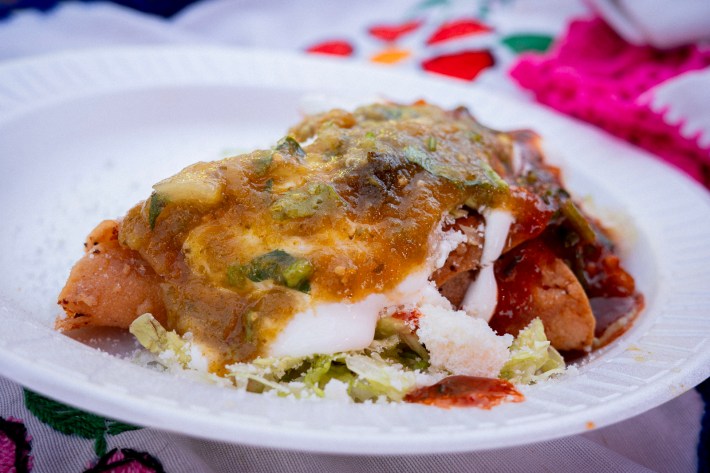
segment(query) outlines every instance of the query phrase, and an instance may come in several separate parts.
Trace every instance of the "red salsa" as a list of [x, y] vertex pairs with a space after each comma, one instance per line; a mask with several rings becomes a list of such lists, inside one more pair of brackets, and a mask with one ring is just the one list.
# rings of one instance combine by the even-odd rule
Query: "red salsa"
[[524, 400], [524, 396], [516, 390], [513, 384], [505, 380], [499, 379], [458, 375], [448, 377], [433, 385], [416, 389], [405, 396], [405, 402], [433, 405], [441, 408], [460, 407], [476, 407], [484, 409], [490, 409], [504, 402], [520, 402]]

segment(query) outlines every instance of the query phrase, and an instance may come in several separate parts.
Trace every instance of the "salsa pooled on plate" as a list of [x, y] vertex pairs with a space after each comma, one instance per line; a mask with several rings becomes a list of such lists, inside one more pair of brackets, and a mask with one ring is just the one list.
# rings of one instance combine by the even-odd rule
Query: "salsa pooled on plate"
[[644, 304], [631, 276], [623, 269], [608, 232], [579, 208], [561, 184], [560, 171], [544, 162], [538, 136], [530, 131], [498, 132], [480, 125], [464, 107], [449, 111], [421, 102], [412, 105], [374, 104], [349, 112], [337, 109], [305, 118], [273, 147], [213, 162], [195, 164], [153, 186], [154, 192], [120, 219], [101, 222], [86, 239], [86, 255], [76, 263], [58, 299], [66, 314], [55, 321], [58, 330], [69, 331], [90, 325], [128, 328], [164, 368], [198, 370], [254, 392], [363, 401], [400, 400], [445, 406], [470, 405], [489, 407], [502, 401], [523, 399], [512, 383], [530, 384], [564, 372], [564, 353], [585, 353], [612, 340], [629, 326]]

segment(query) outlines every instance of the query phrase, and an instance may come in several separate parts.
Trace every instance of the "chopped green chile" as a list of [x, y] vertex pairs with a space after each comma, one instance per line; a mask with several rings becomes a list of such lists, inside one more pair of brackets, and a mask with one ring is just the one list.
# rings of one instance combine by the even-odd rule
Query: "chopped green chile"
[[313, 267], [309, 261], [302, 258], [294, 260], [291, 264], [282, 269], [282, 274], [286, 286], [292, 288], [299, 288], [304, 282], [308, 280], [313, 273]]
[[571, 199], [567, 198], [561, 203], [560, 208], [561, 213], [563, 214], [582, 239], [584, 241], [588, 243], [592, 243], [596, 241], [596, 233], [584, 215], [580, 211]]
[[384, 317], [379, 319], [377, 323], [375, 336], [379, 339], [386, 338], [395, 335], [415, 353], [419, 356], [426, 362], [430, 359], [427, 351], [420, 341], [418, 337], [404, 320], [399, 319], [392, 317]]
[[245, 267], [241, 265], [236, 264], [234, 265], [230, 265], [227, 269], [226, 276], [228, 285], [234, 287], [241, 288], [245, 287], [247, 281], [247, 277], [245, 271]]
[[264, 183], [264, 191], [269, 193], [272, 192], [273, 186], [273, 180], [274, 179], [270, 178]]
[[509, 186], [492, 168], [484, 159], [470, 159], [463, 155], [459, 158], [447, 161], [431, 150], [429, 152], [414, 146], [407, 146], [404, 150], [404, 156], [410, 162], [418, 165], [436, 177], [443, 178], [471, 192], [465, 204], [474, 208], [489, 204], [498, 196], [508, 195]]
[[271, 166], [273, 162], [273, 153], [266, 151], [262, 151], [256, 154], [252, 160], [252, 163], [255, 175], [260, 177], [265, 175]]
[[245, 316], [244, 326], [245, 338], [246, 342], [253, 342], [254, 338], [254, 325], [258, 316], [257, 312], [249, 311]]
[[150, 198], [148, 219], [150, 228], [152, 230], [154, 229], [158, 217], [168, 202], [168, 199], [161, 195], [153, 191]]
[[439, 177], [443, 177], [451, 180], [455, 180], [454, 176], [450, 176], [449, 169], [442, 166], [431, 156], [426, 151], [414, 146], [407, 146], [404, 150], [404, 157], [410, 162], [418, 165], [435, 176]]
[[275, 150], [283, 154], [290, 156], [296, 157], [301, 159], [305, 157], [306, 155], [305, 151], [301, 147], [299, 143], [294, 138], [290, 136], [286, 136], [279, 141], [276, 146]]
[[277, 221], [282, 220], [302, 218], [313, 216], [321, 210], [328, 211], [343, 203], [343, 201], [333, 187], [327, 184], [319, 183], [313, 183], [301, 188], [295, 189], [284, 194], [271, 205], [271, 215]]
[[282, 250], [278, 249], [255, 258], [249, 263], [245, 265], [231, 265], [227, 270], [227, 278], [229, 285], [237, 287], [243, 287], [247, 279], [253, 282], [259, 282], [270, 280], [277, 284], [304, 292], [310, 292], [310, 278], [313, 273], [313, 266], [307, 259], [295, 257]]

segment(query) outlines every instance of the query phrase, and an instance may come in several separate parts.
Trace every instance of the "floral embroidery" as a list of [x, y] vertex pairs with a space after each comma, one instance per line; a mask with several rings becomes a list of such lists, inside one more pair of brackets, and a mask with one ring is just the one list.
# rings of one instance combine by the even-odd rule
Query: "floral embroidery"
[[445, 6], [449, 4], [449, 0], [423, 0], [422, 2], [418, 4], [415, 8], [425, 10], [423, 9], [427, 9], [440, 6]]
[[26, 428], [20, 420], [10, 417], [7, 419], [0, 417], [0, 473], [26, 473], [32, 470], [31, 441], [31, 436], [28, 435]]
[[388, 48], [378, 53], [371, 57], [371, 61], [376, 63], [387, 64], [393, 64], [401, 62], [405, 60], [411, 56], [411, 51], [403, 49], [392, 48]]
[[98, 456], [104, 455], [107, 447], [106, 440], [106, 435], [115, 435], [132, 430], [141, 429], [139, 427], [94, 415], [49, 399], [31, 391], [24, 389], [25, 407], [42, 422], [57, 431], [67, 435], [75, 435], [82, 438], [95, 440], [94, 449]]
[[439, 56], [426, 60], [421, 64], [424, 70], [441, 74], [466, 80], [472, 80], [481, 72], [485, 69], [494, 65], [495, 60], [492, 54], [487, 50], [472, 50], [452, 54]]
[[[530, 50], [545, 50], [552, 40], [547, 36], [532, 34], [503, 38], [492, 27], [480, 20], [486, 15], [492, 4], [498, 2], [505, 3], [510, 0], [478, 0], [478, 17], [455, 17], [451, 11], [452, 4], [447, 0], [424, 0], [407, 12], [401, 22], [373, 23], [365, 28], [369, 37], [384, 42], [384, 47], [373, 53], [367, 51], [368, 43], [363, 44], [359, 55], [369, 58], [370, 62], [389, 65], [406, 63], [416, 61], [422, 70], [467, 80], [474, 80], [481, 71], [496, 64], [494, 52], [500, 45], [516, 52]], [[348, 57], [354, 56], [357, 47], [355, 42], [334, 38], [307, 47], [304, 51], [314, 54], [324, 54]], [[422, 28], [432, 17], [441, 18], [440, 23], [427, 24], [428, 28]], [[417, 53], [417, 49], [421, 49], [426, 57], [427, 49], [432, 49], [427, 60]], [[471, 44], [463, 41], [475, 37], [475, 49], [471, 49]], [[485, 36], [482, 43], [477, 37]], [[406, 36], [406, 47], [402, 42]], [[455, 45], [452, 51], [450, 44]], [[420, 47], [412, 46], [417, 43]], [[436, 16], [432, 13], [436, 9]]]
[[426, 42], [427, 45], [432, 45], [451, 40], [492, 31], [490, 27], [474, 19], [459, 19], [442, 24], [429, 38]]
[[353, 54], [354, 50], [353, 46], [345, 40], [333, 40], [331, 41], [327, 41], [316, 44], [307, 48], [305, 52], [316, 54], [322, 54], [340, 56], [350, 56]]
[[527, 51], [533, 51], [544, 52], [548, 50], [552, 43], [553, 39], [550, 35], [532, 34], [517, 34], [504, 37], [501, 42], [514, 52], [519, 53]]
[[369, 28], [368, 31], [370, 35], [378, 39], [388, 42], [395, 42], [401, 37], [418, 29], [423, 23], [421, 20], [413, 20], [402, 24], [394, 25], [374, 25]]
[[160, 461], [149, 454], [145, 452], [140, 452], [128, 448], [124, 449], [114, 449], [105, 454], [95, 465], [83, 472], [85, 473], [164, 473], [165, 471]]

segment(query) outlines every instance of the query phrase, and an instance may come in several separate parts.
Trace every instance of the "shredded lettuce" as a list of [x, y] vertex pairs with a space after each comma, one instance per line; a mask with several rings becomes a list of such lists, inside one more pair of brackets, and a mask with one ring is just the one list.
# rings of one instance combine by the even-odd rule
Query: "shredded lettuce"
[[130, 326], [129, 330], [136, 338], [141, 345], [147, 349], [149, 353], [143, 352], [134, 354], [134, 361], [143, 365], [149, 366], [187, 378], [224, 386], [233, 385], [231, 381], [212, 373], [207, 370], [207, 360], [197, 346], [193, 344], [189, 333], [181, 336], [174, 331], [167, 331], [149, 312], [137, 318]]
[[[237, 386], [251, 392], [268, 392], [280, 396], [293, 396], [297, 398], [322, 397], [348, 397], [356, 402], [388, 400], [400, 401], [416, 386], [419, 375], [428, 373], [428, 354], [413, 330], [405, 322], [395, 318], [384, 318], [377, 328], [377, 336], [370, 347], [362, 351], [331, 354], [321, 354], [305, 357], [261, 357], [246, 363], [236, 363], [228, 366], [227, 378]], [[510, 358], [500, 371], [500, 377], [521, 384], [531, 384], [564, 372], [565, 366], [563, 359], [546, 338], [542, 322], [536, 318], [517, 336], [510, 349]], [[158, 361], [171, 369], [185, 368], [192, 372], [196, 369], [193, 360], [194, 350], [189, 336], [180, 336], [174, 331], [168, 331], [150, 314], [143, 314], [132, 323], [129, 330], [146, 349], [157, 356]], [[205, 372], [210, 379], [217, 376]]]
[[385, 317], [378, 320], [376, 328], [376, 338], [386, 338], [395, 335], [415, 353], [425, 361], [429, 360], [429, 354], [418, 338], [416, 334], [405, 321], [394, 317]]
[[168, 331], [149, 313], [145, 313], [134, 320], [131, 324], [129, 328], [130, 333], [134, 335], [140, 344], [154, 354], [161, 355], [174, 356], [175, 361], [185, 367], [191, 362], [190, 344], [174, 331]]
[[354, 380], [355, 376], [347, 368], [344, 363], [345, 357], [344, 353], [334, 355], [317, 355], [312, 358], [309, 369], [304, 373], [304, 384], [320, 397], [324, 397], [325, 393], [324, 389], [331, 380], [335, 379], [348, 384]]
[[285, 357], [277, 357], [258, 358], [252, 361], [253, 366], [254, 365], [264, 373], [269, 374], [276, 379], [280, 379], [286, 376], [286, 374], [295, 369], [297, 369], [305, 362], [305, 358], [299, 357], [284, 356]]
[[299, 358], [289, 357], [273, 358], [269, 357], [256, 359], [249, 363], [236, 363], [227, 367], [229, 371], [228, 375], [234, 378], [237, 386], [241, 386], [252, 392], [274, 391], [279, 395], [287, 395], [291, 394], [299, 398], [313, 396], [324, 397], [327, 384], [334, 379], [348, 384], [356, 378], [345, 366], [345, 354], [338, 353], [331, 355], [317, 355]]
[[261, 392], [273, 390], [279, 395], [294, 395], [299, 398], [312, 396], [319, 397], [326, 397], [326, 386], [333, 381], [347, 385], [348, 395], [356, 402], [379, 399], [383, 397], [395, 401], [400, 401], [415, 384], [415, 373], [399, 364], [394, 364], [384, 360], [376, 353], [366, 354], [341, 353], [326, 355], [321, 354], [302, 358], [258, 358], [250, 363], [237, 363], [229, 366], [229, 376], [234, 378], [238, 386], [244, 387], [248, 390]]
[[[326, 397], [326, 385], [334, 380], [347, 386], [347, 394], [356, 402], [385, 398], [399, 402], [415, 383], [415, 372], [398, 363], [383, 358], [378, 351], [391, 354], [405, 346], [396, 334], [385, 339], [376, 341], [371, 348], [360, 353], [339, 353], [326, 355], [322, 354], [306, 357], [260, 357], [248, 363], [238, 363], [228, 366], [229, 374], [237, 386], [252, 392], [272, 391], [279, 396], [293, 395], [298, 398], [309, 397]], [[191, 343], [173, 331], [168, 331], [150, 314], [143, 314], [132, 323], [129, 330], [144, 347], [163, 361], [173, 362], [184, 368], [191, 368]]]
[[280, 395], [287, 395], [292, 394], [299, 398], [304, 387], [303, 384], [294, 386], [284, 381], [292, 371], [297, 370], [304, 364], [305, 358], [287, 357], [274, 358], [268, 357], [265, 358], [257, 358], [250, 363], [237, 363], [227, 366], [229, 372], [228, 376], [232, 377], [238, 387], [242, 387], [251, 392], [260, 392], [273, 390]]
[[558, 351], [551, 346], [545, 334], [542, 321], [537, 317], [524, 329], [518, 335], [510, 347], [511, 357], [501, 370], [500, 377], [515, 383], [528, 384], [539, 382], [564, 372], [565, 368], [565, 363]]
[[[368, 349], [357, 352], [322, 354], [305, 357], [259, 357], [247, 363], [236, 363], [228, 366], [228, 377], [237, 386], [251, 392], [269, 392], [281, 396], [309, 397], [348, 396], [355, 402], [376, 401], [383, 399], [400, 402], [408, 392], [415, 387], [417, 370], [428, 368], [428, 354], [411, 328], [399, 319], [386, 318], [378, 327], [377, 338]], [[129, 330], [143, 346], [169, 368], [181, 367], [191, 369], [193, 348], [189, 337], [182, 337], [174, 331], [168, 331], [150, 314], [143, 314], [132, 323]], [[330, 382], [333, 389], [327, 389]]]
[[411, 371], [403, 370], [401, 365], [392, 364], [385, 361], [373, 354], [370, 356], [354, 354], [348, 356], [345, 361], [348, 369], [358, 375], [358, 379], [353, 382], [350, 387], [350, 395], [357, 401], [362, 401], [370, 399], [376, 399], [382, 396], [394, 401], [401, 401], [404, 397], [415, 385], [415, 374]]

